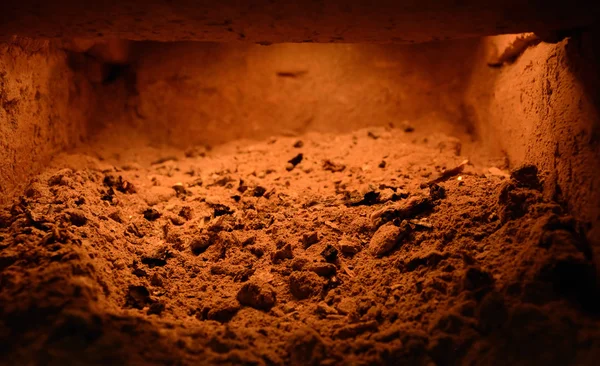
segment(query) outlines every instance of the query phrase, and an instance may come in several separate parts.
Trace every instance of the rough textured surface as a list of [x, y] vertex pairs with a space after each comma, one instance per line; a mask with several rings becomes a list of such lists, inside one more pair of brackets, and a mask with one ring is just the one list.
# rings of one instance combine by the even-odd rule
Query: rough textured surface
[[75, 0], [63, 0], [48, 2], [32, 0], [4, 1], [0, 5], [0, 39], [15, 34], [33, 37], [113, 37], [140, 40], [172, 41], [177, 40], [279, 42], [397, 42], [404, 43], [541, 30], [552, 30], [588, 25], [599, 18], [600, 6], [597, 2], [583, 1], [546, 0], [526, 1], [518, 0], [496, 1], [469, 0], [457, 2], [453, 0], [368, 0], [282, 1], [260, 0], [243, 1], [231, 0], [212, 1], [182, 0], [177, 1], [161, 0], [110, 0], [83, 2]]
[[15, 188], [20, 188], [51, 159], [52, 155], [79, 142], [86, 133], [89, 114], [94, 98], [87, 80], [74, 73], [67, 64], [67, 55], [48, 41], [34, 41], [21, 39], [18, 41], [0, 45], [0, 156], [0, 203], [9, 200]]
[[[450, 138], [428, 134], [416, 127], [414, 133], [398, 129], [373, 129], [338, 135], [312, 133], [298, 138], [281, 138], [250, 144], [237, 141], [202, 154], [130, 143], [119, 147], [101, 136], [99, 144], [60, 156], [25, 189], [21, 197], [0, 210], [0, 364], [139, 364], [366, 365], [420, 365], [505, 364], [590, 365], [599, 357], [598, 290], [588, 246], [579, 223], [543, 195], [534, 165], [512, 172], [511, 177], [487, 174], [490, 165], [465, 166], [459, 179], [446, 173], [466, 159], [444, 144]], [[409, 231], [400, 244], [375, 257], [369, 247], [379, 226]], [[357, 253], [332, 255], [342, 241], [357, 243]], [[301, 152], [305, 158], [291, 170], [286, 167], [288, 160]], [[326, 161], [345, 166], [344, 170], [332, 171]], [[203, 242], [204, 251], [194, 251], [193, 243]], [[436, 185], [421, 185], [443, 175]]]
[[307, 131], [346, 132], [369, 126], [401, 126], [406, 121], [421, 127], [466, 137], [465, 118], [461, 100], [471, 68], [467, 60], [476, 52], [477, 40], [407, 46], [287, 44], [270, 46], [193, 43], [162, 44], [158, 43], [140, 44], [133, 46], [132, 67], [135, 71], [135, 94], [131, 99], [131, 114], [135, 124], [155, 141], [183, 147], [199, 143], [216, 144], [238, 138], [263, 138], [276, 134], [299, 134]]
[[[543, 43], [529, 48], [513, 63], [497, 69], [491, 69], [480, 64], [474, 73], [465, 99], [472, 112], [479, 135], [484, 144], [498, 148], [506, 153], [514, 166], [530, 161], [549, 174], [544, 178], [549, 185], [546, 194], [566, 204], [574, 215], [590, 224], [589, 237], [594, 243], [594, 248], [600, 248], [600, 159], [600, 117], [598, 113], [600, 76], [598, 70], [600, 57], [598, 39], [593, 33], [586, 33], [555, 45]], [[482, 55], [495, 43], [491, 40], [482, 43]]]

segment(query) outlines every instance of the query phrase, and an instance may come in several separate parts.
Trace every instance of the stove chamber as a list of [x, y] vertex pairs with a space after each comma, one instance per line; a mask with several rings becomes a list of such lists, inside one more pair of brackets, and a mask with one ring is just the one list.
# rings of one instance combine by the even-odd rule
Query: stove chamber
[[0, 325], [2, 361], [8, 364], [525, 364], [591, 364], [600, 354], [598, 264], [600, 248], [600, 150], [598, 9], [554, 4], [467, 4], [459, 10], [453, 2], [390, 4], [304, 2], [300, 4], [155, 2], [142, 8], [133, 1], [85, 6], [66, 1], [51, 6], [28, 1], [3, 7], [0, 29], [0, 190]]

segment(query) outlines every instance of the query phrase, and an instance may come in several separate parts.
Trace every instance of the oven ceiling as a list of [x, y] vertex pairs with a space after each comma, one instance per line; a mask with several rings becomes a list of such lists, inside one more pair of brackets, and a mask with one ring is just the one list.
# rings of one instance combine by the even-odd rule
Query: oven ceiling
[[39, 0], [0, 1], [0, 39], [6, 40], [15, 35], [33, 37], [114, 37], [138, 40], [175, 41], [180, 40], [215, 41], [247, 41], [259, 43], [285, 42], [386, 42], [407, 43], [530, 31], [542, 31], [587, 26], [599, 19], [600, 5], [598, 1], [510, 0], [260, 0], [199, 0], [98, 0], [94, 1], [68, 0], [45, 1]]

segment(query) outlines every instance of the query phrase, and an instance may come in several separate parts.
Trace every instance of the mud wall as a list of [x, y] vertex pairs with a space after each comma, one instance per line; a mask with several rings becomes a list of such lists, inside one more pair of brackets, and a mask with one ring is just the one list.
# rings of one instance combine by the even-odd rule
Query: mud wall
[[460, 101], [470, 69], [467, 61], [476, 49], [477, 41], [470, 40], [409, 46], [353, 44], [338, 45], [326, 44], [283, 44], [268, 46], [195, 43], [158, 44], [154, 43], [137, 46], [135, 66], [136, 78], [133, 117], [137, 125], [155, 140], [183, 146], [198, 143], [214, 144], [241, 137], [260, 138], [276, 134], [298, 134], [308, 131], [348, 131], [374, 125], [400, 127], [405, 120], [420, 128], [455, 129], [454, 134], [464, 133], [466, 126], [449, 121], [462, 121], [464, 112]]
[[0, 201], [3, 203], [10, 199], [12, 192], [24, 185], [32, 174], [40, 170], [52, 157], [56, 153], [80, 141], [85, 135], [88, 118], [94, 98], [91, 90], [86, 80], [74, 73], [68, 65], [67, 55], [57, 45], [47, 41], [32, 41], [21, 39], [8, 43], [0, 44], [0, 156]]
[[481, 141], [490, 147], [506, 153], [513, 166], [525, 163], [533, 163], [546, 172], [546, 193], [565, 202], [572, 213], [589, 224], [589, 236], [596, 248], [600, 248], [600, 158], [600, 118], [599, 114], [600, 58], [599, 36], [588, 32], [556, 44], [543, 43], [530, 47], [515, 61], [497, 68], [488, 67], [485, 61], [498, 43], [494, 37], [483, 40], [479, 56], [481, 62], [476, 63], [466, 96], [465, 101], [474, 118]]

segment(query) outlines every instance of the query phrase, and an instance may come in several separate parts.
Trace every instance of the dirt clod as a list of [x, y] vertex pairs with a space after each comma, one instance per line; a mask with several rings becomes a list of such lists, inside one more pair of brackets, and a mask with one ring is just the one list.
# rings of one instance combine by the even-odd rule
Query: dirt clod
[[290, 291], [294, 297], [300, 300], [308, 298], [320, 294], [322, 290], [325, 283], [318, 275], [313, 272], [301, 271], [303, 272], [295, 272], [290, 275], [289, 280]]
[[69, 221], [70, 222], [74, 225], [80, 227], [84, 225], [89, 221], [83, 211], [73, 209], [66, 212], [66, 215]]
[[146, 220], [150, 221], [154, 221], [161, 217], [162, 216], [160, 212], [157, 210], [153, 208], [147, 208], [149, 209], [144, 210], [143, 215]]
[[319, 242], [319, 236], [318, 232], [314, 231], [315, 232], [307, 233], [303, 234], [301, 241], [305, 249]]
[[190, 246], [191, 251], [196, 255], [198, 255], [202, 253], [210, 246], [214, 243], [214, 237], [210, 235], [206, 234], [201, 234], [191, 239]]
[[271, 286], [265, 283], [251, 281], [244, 284], [237, 294], [237, 299], [241, 305], [248, 306], [260, 310], [269, 310], [276, 304], [276, 293], [271, 287]]
[[[218, 145], [207, 155], [145, 147], [144, 153], [128, 147], [114, 153], [97, 146], [88, 153], [64, 154], [72, 168], [49, 166], [9, 205], [0, 208], [0, 334], [4, 336], [0, 356], [14, 364], [138, 364], [231, 364], [280, 365], [405, 364], [409, 365], [505, 363], [516, 364], [582, 364], [595, 359], [600, 338], [597, 264], [587, 225], [576, 220], [554, 197], [538, 189], [547, 173], [530, 168], [514, 171], [511, 178], [480, 173], [497, 164], [478, 155], [472, 166], [460, 165], [466, 157], [456, 157], [455, 140], [426, 135], [425, 127], [407, 135], [401, 128], [373, 128], [374, 139], [364, 131], [347, 135], [304, 134], [302, 147], [293, 147], [299, 136], [260, 142]], [[325, 159], [346, 166], [343, 171], [322, 170]], [[288, 173], [281, 163], [301, 151], [307, 159], [295, 159]], [[437, 172], [456, 173], [459, 166], [464, 185], [454, 175], [435, 182]], [[152, 165], [159, 157], [178, 156], [178, 160]], [[101, 155], [104, 159], [100, 170], [89, 163]], [[387, 162], [384, 170], [376, 167], [382, 158]], [[186, 192], [173, 188], [179, 182]]]
[[320, 254], [327, 262], [335, 262], [337, 258], [338, 254], [338, 250], [333, 246], [329, 243], [323, 250]]

